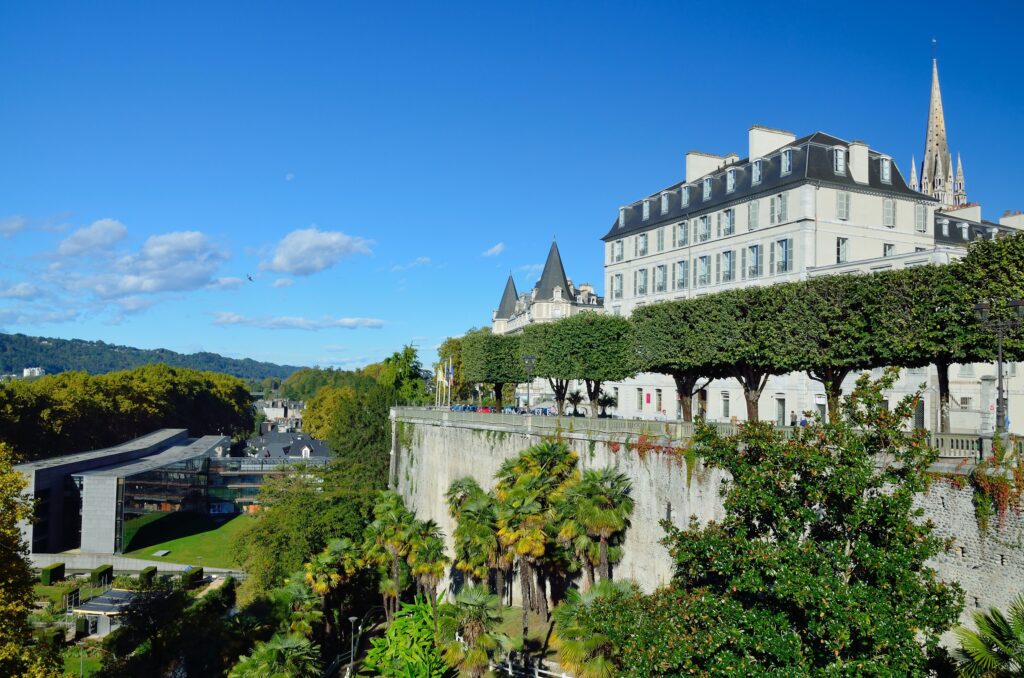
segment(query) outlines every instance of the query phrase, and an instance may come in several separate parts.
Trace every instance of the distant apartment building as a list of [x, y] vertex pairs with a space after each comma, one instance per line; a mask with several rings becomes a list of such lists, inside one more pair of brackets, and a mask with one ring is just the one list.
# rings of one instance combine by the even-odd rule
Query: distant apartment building
[[29, 378], [45, 376], [46, 372], [45, 368], [41, 367], [30, 367], [22, 369], [22, 378]]
[[261, 424], [263, 433], [274, 431], [281, 432], [297, 431], [301, 430], [305, 405], [305, 401], [283, 399], [261, 400], [254, 402], [255, 411], [262, 413], [266, 420]]

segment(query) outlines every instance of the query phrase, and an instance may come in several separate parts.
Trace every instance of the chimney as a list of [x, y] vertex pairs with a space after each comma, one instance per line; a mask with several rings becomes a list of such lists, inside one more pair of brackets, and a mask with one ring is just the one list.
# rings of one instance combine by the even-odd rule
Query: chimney
[[1019, 211], [1005, 214], [999, 219], [999, 223], [1002, 225], [1018, 229], [1024, 229], [1024, 214]]
[[724, 161], [724, 157], [697, 151], [689, 151], [686, 155], [686, 182], [691, 183], [704, 176], [713, 172], [722, 167]]
[[869, 157], [868, 146], [863, 141], [855, 140], [849, 144], [849, 149], [848, 166], [851, 177], [857, 182], [863, 184], [867, 184], [869, 175]]
[[795, 134], [786, 131], [755, 125], [750, 128], [748, 133], [749, 145], [749, 158], [752, 159], [764, 157], [774, 151], [792, 143], [796, 139]]

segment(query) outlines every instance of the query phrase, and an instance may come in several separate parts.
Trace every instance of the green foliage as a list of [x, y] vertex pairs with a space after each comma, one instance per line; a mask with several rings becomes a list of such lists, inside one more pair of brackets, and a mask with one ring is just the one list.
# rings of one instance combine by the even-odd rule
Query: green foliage
[[552, 640], [557, 650], [559, 664], [580, 678], [611, 678], [616, 675], [614, 666], [608, 657], [613, 648], [610, 638], [600, 633], [594, 633], [587, 623], [587, 614], [599, 600], [615, 595], [636, 597], [638, 593], [636, 585], [630, 582], [602, 581], [584, 593], [575, 589], [569, 590], [565, 600], [554, 610], [555, 634]]
[[454, 600], [440, 606], [437, 642], [449, 667], [468, 673], [471, 678], [479, 678], [484, 675], [498, 651], [509, 644], [509, 638], [495, 631], [502, 621], [498, 597], [489, 593], [484, 587], [475, 586], [462, 589]]
[[336, 388], [346, 388], [356, 391], [364, 391], [376, 383], [376, 379], [368, 374], [363, 370], [338, 370], [331, 368], [302, 368], [289, 375], [280, 386], [280, 393], [283, 398], [308, 401], [322, 388], [327, 387]]
[[54, 564], [44, 567], [40, 570], [40, 582], [45, 585], [51, 585], [64, 579], [65, 573], [65, 568], [64, 563], [54, 563]]
[[244, 359], [234, 359], [207, 352], [182, 354], [164, 349], [148, 350], [110, 344], [100, 341], [49, 338], [0, 333], [0, 373], [20, 372], [23, 367], [41, 366], [50, 374], [71, 371], [82, 371], [94, 374], [133, 369], [147, 365], [160, 363], [180, 368], [221, 373], [248, 380], [258, 380], [268, 377], [284, 378], [295, 371], [296, 367]]
[[452, 675], [442, 656], [441, 650], [436, 646], [431, 606], [419, 596], [414, 603], [404, 603], [383, 636], [372, 640], [372, 646], [366, 655], [365, 665], [380, 676], [408, 678], [443, 678]]
[[31, 381], [17, 381], [0, 384], [0, 438], [31, 460], [114, 445], [161, 428], [187, 428], [192, 436], [248, 434], [253, 428], [251, 401], [245, 383], [234, 377], [160, 365], [150, 365], [130, 371], [91, 376], [83, 372], [68, 372]]
[[320, 676], [320, 648], [303, 637], [278, 635], [265, 643], [258, 643], [250, 655], [242, 657], [229, 674], [229, 678], [316, 678]]
[[181, 588], [187, 590], [198, 587], [203, 582], [204, 574], [203, 568], [199, 567], [192, 567], [191, 569], [181, 572], [179, 580]]
[[973, 618], [977, 631], [962, 627], [955, 629], [961, 645], [953, 653], [961, 676], [972, 678], [995, 678], [1024, 675], [1024, 594], [1020, 594], [1011, 604], [1007, 616], [997, 609], [992, 607], [988, 612], [979, 611], [974, 613]]
[[363, 558], [365, 563], [379, 570], [384, 605], [389, 621], [393, 620], [398, 610], [398, 605], [402, 588], [402, 577], [407, 567], [405, 560], [412, 550], [416, 525], [415, 516], [406, 508], [403, 500], [397, 493], [390, 491], [382, 491], [378, 495], [373, 508], [373, 520], [366, 528], [363, 543]]
[[141, 587], [147, 587], [152, 586], [157, 575], [157, 568], [154, 566], [147, 566], [140, 571], [138, 579]]
[[[438, 348], [438, 362], [434, 365], [434, 369], [446, 369], [450, 359], [453, 370], [452, 402], [469, 402], [472, 397], [471, 382], [467, 381], [464, 374], [463, 351], [463, 337], [448, 337]], [[467, 335], [480, 331], [472, 328], [465, 333]]]
[[467, 381], [475, 383], [489, 383], [493, 385], [496, 403], [500, 409], [503, 399], [502, 389], [504, 385], [519, 383], [526, 380], [525, 367], [522, 360], [521, 339], [518, 335], [495, 335], [486, 330], [466, 335], [462, 341], [462, 355], [464, 370], [464, 377]]
[[113, 566], [109, 564], [99, 566], [90, 572], [90, 583], [95, 586], [103, 585], [111, 582], [113, 578]]
[[[724, 498], [725, 520], [679, 530], [665, 520], [666, 544], [676, 565], [672, 587], [653, 596], [614, 604], [591, 628], [611, 639], [623, 675], [695, 672], [714, 676], [788, 671], [799, 675], [911, 675], [923, 673], [937, 651], [939, 637], [958, 618], [963, 593], [957, 585], [940, 582], [926, 562], [947, 548], [912, 503], [928, 484], [927, 469], [938, 453], [926, 445], [923, 431], [907, 433], [903, 425], [913, 412], [915, 397], [907, 397], [891, 412], [883, 405], [882, 390], [892, 387], [893, 371], [872, 385], [865, 376], [843, 406], [844, 419], [835, 424], [813, 424], [788, 440], [768, 424], [745, 424], [736, 436], [723, 438], [711, 426], [698, 426], [696, 450], [710, 467], [721, 468], [731, 476]], [[686, 629], [679, 645], [664, 641], [670, 630]], [[642, 618], [654, 620], [648, 628], [640, 628]]]

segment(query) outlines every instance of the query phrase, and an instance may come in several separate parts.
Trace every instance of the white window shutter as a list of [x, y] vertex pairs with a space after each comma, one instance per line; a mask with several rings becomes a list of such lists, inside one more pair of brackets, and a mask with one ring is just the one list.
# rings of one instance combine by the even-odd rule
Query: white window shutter
[[787, 195], [784, 193], [780, 195], [780, 222], [788, 220], [787, 211]]
[[770, 243], [769, 270], [769, 274], [775, 274], [776, 244], [774, 241]]
[[794, 239], [790, 238], [788, 241], [788, 245], [786, 253], [786, 268], [787, 272], [793, 272], [794, 245]]
[[741, 279], [745, 279], [747, 272], [747, 247], [743, 247], [741, 251]]
[[776, 224], [776, 198], [771, 196], [770, 201], [770, 224]]

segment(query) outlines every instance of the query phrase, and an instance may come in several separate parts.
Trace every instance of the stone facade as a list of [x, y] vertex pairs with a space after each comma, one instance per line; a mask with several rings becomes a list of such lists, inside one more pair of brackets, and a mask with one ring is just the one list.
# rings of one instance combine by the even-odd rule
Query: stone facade
[[[664, 534], [659, 522], [667, 517], [677, 526], [684, 527], [694, 515], [702, 522], [723, 517], [720, 493], [724, 473], [706, 468], [698, 458], [690, 469], [685, 460], [652, 451], [643, 458], [615, 442], [607, 433], [586, 430], [588, 420], [568, 419], [560, 433], [578, 456], [581, 469], [612, 466], [632, 479], [635, 506], [631, 525], [624, 541], [624, 558], [614, 569], [615, 578], [636, 580], [645, 591], [652, 591], [671, 579], [671, 561], [660, 541]], [[393, 434], [390, 486], [400, 493], [419, 519], [435, 519], [448, 539], [449, 553], [454, 522], [448, 514], [444, 496], [450, 484], [461, 477], [472, 476], [483, 488], [492, 488], [494, 475], [502, 463], [551, 433], [550, 429], [529, 430], [522, 419], [515, 425], [495, 416], [491, 424], [483, 417], [471, 423], [441, 419], [438, 412], [425, 412], [422, 416], [405, 409], [400, 416], [392, 410]], [[958, 581], [966, 592], [962, 623], [969, 623], [973, 610], [993, 606], [1003, 609], [1024, 589], [1024, 516], [1010, 511], [1001, 523], [996, 517], [985, 534], [976, 525], [970, 485], [959, 488], [941, 479], [918, 501], [939, 535], [954, 539], [951, 551], [934, 559], [933, 565], [944, 580]], [[513, 600], [519, 598], [514, 587]]]

